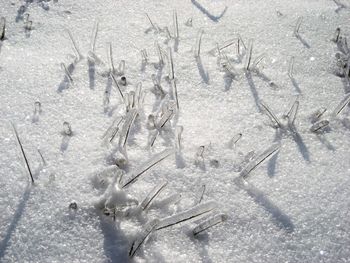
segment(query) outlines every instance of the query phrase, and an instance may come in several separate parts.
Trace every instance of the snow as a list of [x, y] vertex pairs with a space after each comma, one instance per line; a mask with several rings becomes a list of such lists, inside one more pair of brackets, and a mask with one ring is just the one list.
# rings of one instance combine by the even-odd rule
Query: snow
[[[350, 262], [350, 242], [350, 119], [348, 106], [334, 118], [329, 116], [350, 91], [349, 83], [335, 74], [337, 46], [332, 40], [337, 27], [341, 27], [341, 36], [349, 37], [349, 2], [324, 0], [290, 1], [236, 0], [146, 1], [106, 0], [10, 1], [0, 0], [0, 15], [6, 18], [6, 39], [0, 45], [0, 173], [0, 262]], [[181, 151], [166, 158], [139, 177], [137, 181], [125, 188], [118, 186], [120, 168], [112, 167], [115, 158], [119, 158], [119, 164], [125, 161], [123, 151], [117, 151], [119, 137], [110, 146], [101, 138], [115, 119], [125, 115], [125, 107], [113, 81], [107, 77], [106, 69], [97, 63], [89, 68], [87, 57], [90, 47], [92, 31], [96, 20], [99, 21], [95, 52], [108, 68], [107, 45], [112, 43], [115, 68], [124, 59], [127, 87], [121, 85], [122, 93], [134, 91], [140, 81], [146, 93], [143, 109], [132, 126], [126, 146], [129, 163], [122, 165], [127, 179], [143, 164], [152, 163], [152, 157], [175, 146], [176, 126], [182, 125]], [[168, 64], [162, 70], [154, 65], [158, 62], [155, 40], [166, 53], [169, 46], [172, 51], [180, 111], [162, 130], [151, 149], [148, 144], [153, 131], [147, 121], [150, 114], [156, 115], [166, 103], [153, 93], [153, 73], [159, 78], [163, 89], [172, 97], [171, 85], [167, 82]], [[197, 205], [204, 187], [203, 202], [215, 202], [217, 208], [211, 215], [152, 232], [130, 260], [128, 256], [131, 245], [150, 222], [188, 211]], [[237, 39], [238, 33], [246, 44], [253, 39], [253, 60], [265, 52], [265, 57], [259, 65], [259, 73], [253, 71], [246, 73], [243, 69], [245, 58], [239, 63], [236, 44], [223, 50], [239, 74], [231, 81], [220, 68], [216, 58], [209, 51], [228, 40]], [[107, 201], [123, 206], [141, 202], [155, 186], [163, 182], [169, 182], [146, 212], [113, 217], [105, 215], [100, 204]], [[297, 133], [271, 127], [271, 122], [259, 105], [262, 100], [281, 121], [297, 97], [300, 103], [295, 122]], [[251, 172], [245, 184], [238, 175], [252, 158], [275, 144], [280, 146], [278, 152]], [[167, 40], [166, 33], [153, 31], [145, 13], [162, 29], [167, 26], [173, 34], [172, 15], [177, 9], [180, 41]], [[328, 108], [323, 118], [330, 121], [329, 128], [318, 134], [311, 132], [311, 114], [322, 107]], [[217, 214], [227, 214], [227, 220], [194, 237], [192, 231], [200, 223]], [[35, 184], [31, 185], [10, 122], [14, 123], [34, 174]], [[66, 30], [70, 30], [83, 58], [72, 66], [74, 52]], [[32, 23], [32, 30], [25, 30], [19, 11], [22, 4]], [[61, 64], [71, 65], [73, 82], [67, 85]], [[197, 35], [203, 28], [200, 59], [194, 57]], [[302, 20], [298, 38], [292, 33], [300, 16]], [[290, 57], [294, 57], [293, 80], [288, 75]], [[64, 135], [64, 122], [71, 124], [72, 136]], [[242, 132], [242, 137], [233, 148], [230, 139]], [[149, 62], [142, 64], [141, 49], [146, 49]], [[105, 90], [110, 91], [110, 105], [104, 107]], [[77, 202], [78, 210], [68, 209], [71, 202]], [[41, 102], [41, 112], [35, 111], [35, 101]], [[199, 146], [204, 146], [203, 158], [197, 154]], [[41, 152], [47, 164], [43, 164], [37, 149]], [[193, 26], [184, 25], [191, 17]], [[98, 181], [105, 176], [105, 186]], [[336, 2], [344, 3], [342, 9]]]

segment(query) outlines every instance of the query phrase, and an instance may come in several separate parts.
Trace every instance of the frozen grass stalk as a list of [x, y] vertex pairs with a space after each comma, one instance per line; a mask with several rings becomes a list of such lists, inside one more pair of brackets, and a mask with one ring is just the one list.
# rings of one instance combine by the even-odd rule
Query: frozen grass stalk
[[177, 110], [179, 110], [179, 106], [178, 95], [177, 87], [175, 79], [172, 79], [171, 84], [174, 94], [175, 102], [176, 102], [176, 106]]
[[132, 109], [127, 113], [124, 124], [122, 128], [119, 140], [119, 146], [125, 149], [128, 137], [130, 133], [131, 128], [133, 124], [138, 113], [136, 109]]
[[144, 228], [135, 240], [132, 242], [131, 247], [129, 251], [129, 257], [132, 258], [140, 247], [144, 242], [149, 235], [155, 230], [159, 223], [159, 219], [155, 219], [150, 222], [146, 224]]
[[145, 13], [146, 16], [152, 28], [157, 31], [157, 29], [153, 22], [152, 21], [147, 13]]
[[295, 60], [294, 56], [292, 56], [289, 63], [288, 72], [288, 76], [291, 78], [293, 78], [294, 60]]
[[176, 146], [177, 150], [181, 151], [182, 147], [181, 142], [181, 138], [183, 131], [183, 126], [176, 126], [175, 130], [175, 134]]
[[15, 127], [13, 123], [11, 121], [11, 124], [13, 128], [13, 130], [15, 134], [16, 139], [21, 151], [23, 159], [24, 159], [25, 163], [25, 167], [26, 167], [31, 179], [31, 180], [34, 185], [34, 180], [32, 172], [30, 168], [28, 160], [25, 153], [21, 142], [19, 136]]
[[192, 208], [188, 210], [163, 219], [158, 223], [157, 230], [158, 230], [172, 226], [189, 220], [194, 219], [198, 217], [206, 214], [212, 211], [216, 208], [217, 205], [213, 202], [206, 202], [208, 203], [203, 203], [193, 207]]
[[295, 26], [294, 31], [294, 35], [298, 38], [300, 37], [299, 32], [300, 27], [302, 23], [303, 17], [299, 17]]
[[278, 128], [282, 128], [282, 126], [280, 122], [276, 116], [268, 106], [269, 105], [265, 104], [261, 99], [260, 104], [264, 110], [267, 115], [270, 119], [273, 124], [274, 127]]
[[334, 42], [337, 43], [338, 43], [341, 31], [340, 27], [338, 27], [335, 32], [333, 39]]
[[149, 160], [148, 161], [137, 168], [132, 172], [131, 171], [130, 179], [121, 187], [123, 188], [135, 182], [140, 176], [165, 159], [171, 155], [174, 154], [174, 150], [172, 149], [167, 149], [158, 154], [154, 156]]
[[231, 144], [230, 142], [232, 148], [235, 148], [237, 143], [242, 137], [242, 133], [240, 133], [236, 134], [231, 140]]
[[297, 99], [293, 104], [288, 113], [287, 112], [288, 123], [289, 127], [293, 127], [294, 125], [294, 121], [295, 121], [299, 106], [299, 102]]
[[118, 83], [113, 74], [110, 74], [111, 77], [113, 81], [116, 86], [119, 93], [125, 105], [127, 105], [125, 98], [122, 91], [121, 90], [121, 89]]
[[0, 41], [3, 41], [5, 38], [6, 25], [6, 21], [5, 17], [1, 17], [0, 20]]
[[154, 43], [156, 49], [159, 60], [159, 64], [161, 67], [164, 63], [164, 62], [161, 50], [159, 45], [158, 42], [155, 41], [155, 45]]
[[200, 57], [201, 45], [202, 36], [204, 32], [202, 29], [200, 29], [197, 35], [195, 50], [194, 56], [197, 58]]
[[310, 129], [310, 131], [316, 133], [320, 132], [329, 125], [329, 121], [327, 120], [322, 120], [318, 122], [317, 122], [313, 125], [312, 126]]
[[169, 75], [169, 79], [172, 80], [175, 78], [174, 73], [174, 66], [173, 62], [172, 51], [170, 47], [168, 49], [168, 55], [169, 61], [168, 65]]
[[224, 214], [218, 214], [204, 221], [198, 225], [193, 229], [193, 235], [195, 236], [200, 233], [210, 228], [226, 221], [228, 217]]
[[113, 43], [109, 43], [107, 49], [107, 54], [110, 71], [112, 72], [112, 75], [115, 71], [113, 60], [112, 44]]
[[244, 179], [246, 179], [251, 172], [255, 169], [264, 161], [275, 154], [280, 149], [280, 145], [276, 144], [274, 144], [265, 150], [260, 154], [251, 160], [244, 169], [240, 172], [240, 176]]
[[167, 184], [167, 182], [163, 182], [154, 187], [144, 200], [142, 201], [140, 205], [139, 205], [142, 210], [146, 210], [150, 207], [152, 203], [159, 194], [163, 191]]
[[347, 94], [337, 106], [332, 113], [332, 116], [335, 117], [340, 114], [343, 110], [350, 102], [350, 93], [348, 94]]
[[246, 56], [245, 64], [245, 68], [248, 72], [250, 67], [252, 57], [253, 45], [253, 40], [250, 40], [248, 46], [248, 52]]
[[204, 194], [206, 190], [206, 185], [204, 184], [201, 186], [200, 197], [198, 201], [198, 205], [199, 204], [202, 202], [204, 195]]
[[61, 63], [61, 68], [65, 73], [66, 76], [70, 83], [73, 83], [73, 79], [65, 64], [63, 63]]
[[79, 60], [83, 57], [80, 52], [74, 39], [70, 31], [71, 30], [66, 29], [68, 30], [66, 30], [71, 41], [73, 46], [73, 48], [76, 54], [77, 59]]
[[92, 33], [91, 40], [91, 47], [90, 47], [92, 52], [95, 52], [96, 38], [97, 38], [99, 23], [98, 21], [95, 21]]
[[143, 49], [139, 52], [141, 53], [142, 61], [142, 62], [147, 63], [148, 61], [148, 57], [147, 50], [145, 49]]
[[177, 39], [179, 38], [179, 31], [178, 24], [177, 11], [175, 10], [174, 9], [173, 16], [174, 32], [174, 38]]

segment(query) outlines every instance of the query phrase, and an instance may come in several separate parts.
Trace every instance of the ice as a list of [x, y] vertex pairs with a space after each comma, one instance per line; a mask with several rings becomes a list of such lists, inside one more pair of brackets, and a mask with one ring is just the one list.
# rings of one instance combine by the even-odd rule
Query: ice
[[[2, 0], [0, 6], [0, 125], [0, 262], [222, 262], [263, 263], [292, 262], [329, 263], [348, 262], [350, 255], [349, 192], [350, 186], [350, 113], [347, 101], [349, 93], [349, 4], [348, 0], [330, 1], [197, 0], [185, 1], [174, 0], [154, 1], [29, 0], [9, 1]], [[146, 224], [154, 219], [164, 219], [189, 210], [201, 199], [204, 184], [205, 190], [201, 203], [213, 201], [218, 210], [151, 233], [129, 261], [129, 254], [132, 243]], [[222, 213], [228, 216], [225, 222], [195, 236], [191, 233], [195, 227], [213, 216]], [[151, 191], [166, 181], [167, 185], [153, 201], [147, 212], [141, 212], [139, 206]], [[22, 156], [9, 122], [14, 122], [35, 181], [33, 186]], [[264, 101], [281, 123], [282, 127], [272, 130], [259, 101]], [[281, 145], [279, 153], [275, 152], [258, 165], [271, 152], [259, 153], [274, 144]], [[200, 59], [194, 57], [198, 32], [202, 32], [200, 46]], [[63, 122], [71, 124], [73, 136], [63, 135]], [[299, 17], [303, 18], [296, 38], [293, 32]], [[289, 118], [280, 118], [290, 110], [296, 97], [299, 103], [293, 107]], [[146, 50], [148, 63], [142, 63], [140, 50]], [[164, 155], [156, 156], [174, 148], [174, 152], [157, 164]], [[75, 84], [71, 83], [61, 63], [65, 65]], [[150, 148], [149, 142], [156, 130], [157, 138]], [[134, 116], [133, 108], [137, 109], [137, 115], [129, 129], [128, 125]], [[251, 59], [248, 72], [244, 67], [247, 57]], [[34, 113], [37, 100], [43, 111]], [[248, 42], [255, 41], [251, 57]], [[77, 203], [77, 209], [69, 209], [71, 203]], [[246, 181], [238, 173], [247, 174]], [[66, 30], [70, 31], [75, 45]]]

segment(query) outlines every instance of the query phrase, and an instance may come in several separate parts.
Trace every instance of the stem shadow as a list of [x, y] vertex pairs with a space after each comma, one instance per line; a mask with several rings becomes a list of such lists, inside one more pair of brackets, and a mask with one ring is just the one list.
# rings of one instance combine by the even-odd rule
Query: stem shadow
[[204, 14], [210, 19], [214, 22], [218, 23], [220, 18], [221, 19], [226, 12], [228, 8], [226, 5], [224, 9], [219, 16], [215, 16], [209, 13], [209, 11], [201, 5], [198, 1], [194, 0], [191, 0], [192, 4], [196, 7]]

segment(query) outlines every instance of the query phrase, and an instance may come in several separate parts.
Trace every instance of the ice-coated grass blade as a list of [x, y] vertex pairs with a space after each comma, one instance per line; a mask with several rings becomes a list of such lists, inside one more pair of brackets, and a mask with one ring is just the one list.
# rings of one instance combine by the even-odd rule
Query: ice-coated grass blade
[[163, 191], [167, 184], [167, 182], [163, 182], [154, 187], [144, 200], [141, 202], [140, 207], [142, 210], [146, 210], [150, 207], [152, 203], [159, 194]]
[[242, 137], [242, 133], [239, 133], [235, 135], [231, 140], [230, 146], [233, 148], [235, 147], [237, 143]]
[[335, 32], [334, 35], [333, 39], [332, 40], [336, 43], [338, 43], [341, 31], [340, 27], [338, 27]]
[[297, 37], [299, 37], [299, 30], [302, 23], [303, 17], [299, 17], [295, 26], [294, 31], [294, 35]]
[[102, 139], [106, 137], [110, 132], [117, 121], [119, 120], [118, 125], [117, 123], [117, 127], [124, 119], [124, 117], [116, 117], [113, 121], [112, 123], [104, 133], [101, 138]]
[[173, 78], [171, 81], [171, 84], [174, 94], [175, 101], [177, 110], [179, 110], [179, 106], [178, 95], [177, 87], [175, 78], [174, 80]]
[[200, 233], [210, 228], [226, 221], [228, 217], [224, 214], [218, 214], [204, 221], [198, 225], [193, 229], [193, 235], [195, 236]]
[[297, 99], [293, 104], [286, 116], [287, 116], [288, 120], [288, 125], [291, 127], [295, 126], [294, 125], [294, 121], [295, 121], [299, 106], [299, 102]]
[[127, 114], [121, 132], [119, 142], [119, 146], [125, 149], [126, 143], [132, 126], [138, 113], [137, 109], [131, 109]]
[[206, 185], [204, 184], [201, 186], [200, 197], [198, 201], [198, 205], [199, 204], [202, 202], [204, 195], [204, 194], [206, 190]]
[[203, 203], [193, 207], [190, 209], [185, 211], [163, 219], [161, 220], [160, 221], [156, 229], [158, 230], [162, 229], [181, 223], [198, 217], [208, 213], [215, 209], [218, 206], [213, 202], [206, 202], [208, 203]]
[[201, 47], [201, 42], [204, 31], [201, 29], [200, 29], [197, 35], [195, 50], [194, 55], [197, 59], [200, 55]]
[[25, 162], [25, 167], [26, 167], [31, 179], [31, 180], [34, 185], [34, 180], [32, 172], [30, 168], [28, 160], [25, 153], [21, 142], [19, 136], [15, 127], [13, 123], [11, 122], [12, 127], [18, 144], [20, 148], [22, 156]]
[[73, 79], [65, 64], [63, 63], [61, 63], [61, 68], [64, 72], [66, 76], [70, 83], [73, 83]]
[[70, 31], [71, 30], [66, 29], [67, 32], [70, 39], [72, 43], [73, 48], [76, 54], [76, 56], [78, 59], [79, 60], [83, 57], [80, 52], [74, 39]]
[[110, 71], [113, 73], [115, 72], [115, 69], [113, 61], [112, 43], [109, 43], [107, 47], [107, 54], [109, 66]]
[[288, 76], [291, 78], [293, 78], [294, 60], [295, 60], [294, 56], [292, 56], [289, 63], [288, 72]]
[[350, 93], [348, 94], [347, 94], [337, 106], [332, 113], [332, 116], [335, 117], [340, 114], [343, 110], [350, 102]]
[[5, 38], [6, 25], [6, 21], [5, 17], [1, 17], [0, 20], [0, 41], [3, 41]]
[[155, 45], [154, 43], [156, 49], [159, 60], [159, 65], [162, 65], [160, 66], [164, 65], [164, 62], [161, 50], [159, 45], [158, 42], [155, 41]]
[[181, 138], [183, 130], [183, 126], [176, 126], [175, 130], [175, 134], [176, 146], [177, 150], [181, 150], [182, 148], [181, 142]]
[[153, 29], [157, 31], [157, 29], [153, 22], [152, 21], [147, 13], [145, 13], [146, 16], [149, 22]]
[[327, 120], [322, 120], [318, 122], [317, 122], [313, 125], [311, 126], [310, 131], [316, 133], [320, 132], [329, 125], [329, 121]]
[[274, 126], [274, 127], [281, 128], [282, 126], [280, 122], [276, 116], [264, 101], [261, 100], [259, 103], [264, 110], [266, 114], [270, 119]]
[[92, 52], [95, 52], [96, 38], [97, 38], [99, 23], [98, 21], [95, 21], [92, 33], [91, 40], [90, 48]]
[[224, 42], [224, 43], [220, 45], [217, 42], [216, 47], [209, 51], [209, 53], [213, 54], [214, 55], [219, 55], [221, 51], [222, 50], [228, 47], [233, 45], [236, 41], [236, 39], [231, 39]]
[[110, 139], [109, 140], [110, 143], [112, 143], [117, 134], [119, 130], [119, 127], [122, 122], [124, 119], [124, 117], [122, 117], [117, 124], [114, 129], [112, 134], [111, 135]]
[[248, 44], [248, 53], [246, 54], [245, 67], [245, 68], [248, 72], [251, 64], [252, 57], [253, 47], [253, 40], [250, 40]]
[[46, 166], [47, 164], [47, 163], [42, 154], [40, 150], [41, 149], [37, 149], [38, 153], [41, 158], [43, 165]]
[[320, 119], [327, 110], [325, 107], [321, 107], [321, 108], [311, 114], [311, 116], [310, 116], [312, 121], [316, 121]]
[[163, 128], [166, 123], [172, 118], [175, 112], [174, 105], [171, 103], [169, 103], [166, 110], [160, 119], [157, 124], [157, 128], [159, 129]]
[[167, 149], [158, 154], [154, 156], [149, 160], [140, 166], [136, 168], [132, 173], [131, 171], [130, 179], [121, 187], [123, 188], [135, 182], [140, 176], [165, 159], [171, 155], [175, 153], [174, 149]]
[[177, 12], [175, 9], [173, 12], [173, 17], [174, 33], [174, 38], [177, 39], [179, 38], [179, 32], [178, 23]]
[[257, 68], [259, 63], [266, 57], [266, 55], [264, 52], [263, 54], [259, 55], [254, 61], [252, 65], [252, 68], [256, 70], [259, 69]]
[[244, 169], [240, 172], [240, 176], [245, 179], [246, 179], [251, 172], [255, 169], [264, 161], [276, 153], [280, 149], [280, 145], [278, 144], [274, 144], [265, 150], [260, 154], [251, 160]]
[[129, 251], [129, 257], [132, 258], [144, 242], [149, 235], [154, 231], [159, 223], [159, 219], [155, 219], [150, 222], [146, 224], [144, 228], [135, 240], [132, 242], [131, 247]]
[[168, 59], [169, 59], [168, 63], [169, 79], [172, 80], [175, 78], [174, 73], [174, 66], [173, 62], [172, 51], [170, 47], [168, 49]]
[[125, 105], [127, 105], [126, 100], [122, 91], [121, 90], [121, 89], [118, 83], [113, 74], [110, 74], [111, 77], [115, 85], [116, 86], [119, 93]]

